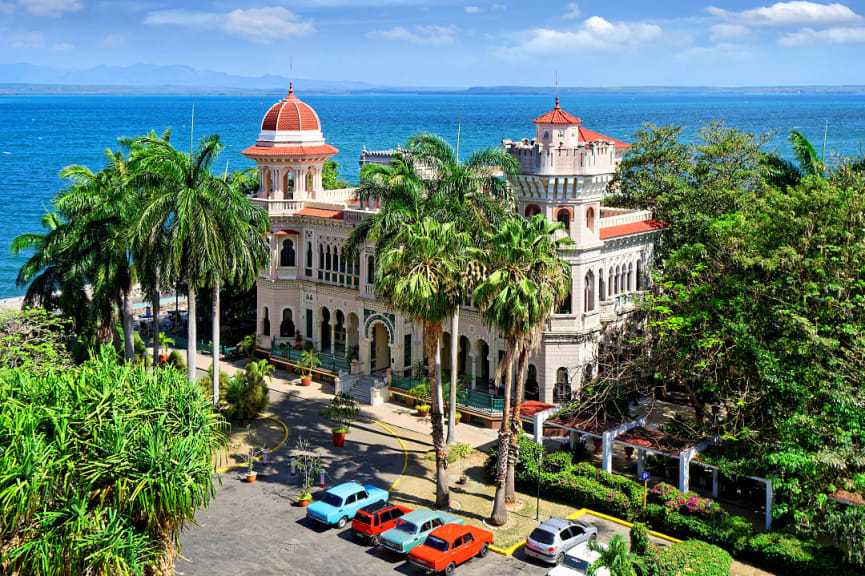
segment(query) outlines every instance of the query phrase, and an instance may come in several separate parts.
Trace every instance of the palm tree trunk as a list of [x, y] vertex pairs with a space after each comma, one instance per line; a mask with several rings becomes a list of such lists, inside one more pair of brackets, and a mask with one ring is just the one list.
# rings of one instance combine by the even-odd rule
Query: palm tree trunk
[[510, 438], [510, 405], [513, 357], [515, 345], [514, 337], [508, 336], [506, 351], [502, 360], [505, 375], [504, 384], [505, 394], [503, 416], [499, 436], [495, 483], [496, 487], [493, 509], [490, 519], [490, 523], [496, 526], [503, 526], [507, 521], [507, 514], [505, 496], [505, 489]]
[[520, 347], [517, 376], [517, 385], [515, 395], [515, 404], [513, 412], [512, 425], [512, 435], [509, 449], [506, 481], [505, 500], [508, 504], [516, 501], [515, 490], [515, 466], [518, 460], [519, 454], [519, 436], [522, 429], [522, 423], [520, 417], [525, 384], [524, 376], [527, 369], [529, 353], [529, 347], [527, 342], [522, 342]]
[[212, 369], [213, 401], [214, 408], [218, 408], [219, 404], [219, 362], [220, 340], [220, 287], [219, 278], [217, 277], [214, 282], [213, 291], [213, 312], [212, 316], [213, 320], [212, 341], [212, 360], [213, 364]]
[[455, 445], [457, 442], [455, 432], [455, 420], [457, 396], [457, 377], [458, 355], [458, 348], [459, 338], [458, 334], [459, 318], [459, 308], [457, 308], [452, 318], [450, 355], [451, 365], [450, 381], [449, 400], [449, 410], [447, 436], [447, 445]]
[[430, 374], [432, 436], [433, 445], [436, 452], [436, 499], [435, 508], [440, 509], [449, 509], [449, 492], [447, 472], [447, 450], [444, 437], [443, 415], [441, 409], [441, 391], [436, 366], [439, 356], [437, 352], [439, 345], [439, 336], [441, 332], [441, 326], [431, 323], [423, 323], [423, 343], [427, 358], [429, 374]]
[[[153, 359], [152, 364], [154, 368], [158, 365], [158, 360], [160, 355], [159, 342], [160, 328], [159, 324], [160, 306], [160, 294], [158, 288], [154, 292], [155, 297], [152, 303], [153, 311], [153, 324], [152, 333], [153, 341], [152, 345], [153, 349]], [[158, 275], [157, 277], [157, 286], [158, 284]]]
[[435, 370], [437, 387], [434, 391], [431, 387], [431, 395], [435, 395], [437, 397], [438, 405], [441, 409], [440, 414], [441, 423], [443, 431], [445, 425], [443, 407], [444, 407], [442, 381], [441, 345], [442, 342], [441, 331], [439, 331], [436, 341], [437, 341], [435, 359]]
[[122, 321], [124, 345], [124, 351], [125, 359], [128, 363], [134, 361], [134, 324], [130, 290], [127, 289], [122, 291]]
[[188, 377], [189, 381], [194, 382], [196, 377], [197, 336], [196, 307], [196, 298], [194, 284], [189, 278], [188, 299], [188, 324], [187, 337], [188, 341], [187, 346], [187, 361]]

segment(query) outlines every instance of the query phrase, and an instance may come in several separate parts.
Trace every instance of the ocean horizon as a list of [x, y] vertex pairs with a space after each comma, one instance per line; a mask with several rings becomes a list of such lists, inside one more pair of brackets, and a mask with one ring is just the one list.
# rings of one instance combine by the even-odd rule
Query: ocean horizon
[[[194, 139], [218, 132], [226, 147], [216, 166], [219, 171], [255, 167], [240, 151], [254, 143], [263, 115], [276, 100], [275, 96], [143, 95], [21, 95], [0, 97], [0, 193], [4, 201], [5, 215], [0, 222], [0, 299], [22, 295], [25, 291], [14, 286], [17, 273], [26, 256], [13, 257], [8, 250], [11, 240], [20, 233], [41, 231], [41, 217], [51, 209], [51, 200], [64, 186], [58, 171], [70, 164], [85, 164], [95, 171], [104, 166], [104, 149], [117, 149], [117, 138], [172, 128], [172, 141], [180, 149], [189, 149], [194, 105]], [[858, 155], [865, 140], [865, 94], [626, 94], [561, 94], [561, 108], [582, 119], [585, 127], [608, 136], [627, 141], [644, 123], [684, 125], [686, 139], [691, 140], [701, 125], [712, 120], [723, 120], [730, 126], [756, 133], [774, 132], [769, 146], [788, 158], [792, 154], [786, 139], [791, 128], [801, 131], [821, 152], [827, 121], [826, 157]], [[532, 120], [553, 107], [553, 95], [400, 94], [396, 95], [306, 95], [299, 89], [296, 95], [317, 110], [327, 142], [341, 150], [335, 158], [342, 166], [341, 175], [352, 184], [357, 183], [358, 159], [363, 147], [372, 150], [393, 148], [421, 130], [435, 133], [455, 143], [459, 126], [461, 157], [481, 147], [499, 145], [502, 139], [516, 140], [534, 135]]]

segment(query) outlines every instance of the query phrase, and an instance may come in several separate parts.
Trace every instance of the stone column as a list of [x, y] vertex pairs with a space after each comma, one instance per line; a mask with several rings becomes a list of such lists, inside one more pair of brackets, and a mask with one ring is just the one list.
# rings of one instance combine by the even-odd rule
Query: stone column
[[336, 332], [336, 327], [334, 319], [330, 323], [330, 332], [331, 354], [334, 355], [336, 354], [336, 342], [335, 338]]
[[360, 372], [364, 374], [368, 374], [371, 368], [370, 361], [370, 339], [362, 336], [359, 340], [358, 360]]
[[469, 373], [471, 377], [471, 390], [473, 393], [476, 389], [476, 367], [477, 359], [474, 354], [468, 354], [467, 358], [469, 365]]
[[313, 346], [317, 351], [321, 351], [322, 335], [322, 322], [319, 318], [314, 320], [313, 341]]

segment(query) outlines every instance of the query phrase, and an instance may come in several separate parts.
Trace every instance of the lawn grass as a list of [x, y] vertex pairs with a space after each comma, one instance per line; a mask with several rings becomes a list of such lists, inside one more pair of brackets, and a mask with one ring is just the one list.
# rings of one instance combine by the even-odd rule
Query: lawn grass
[[273, 420], [265, 418], [258, 418], [249, 422], [249, 435], [246, 426], [240, 423], [234, 423], [224, 431], [226, 438], [225, 447], [216, 452], [214, 459], [214, 463], [217, 469], [221, 469], [245, 463], [244, 455], [247, 454], [250, 446], [254, 447], [256, 451], [260, 451], [265, 444], [272, 450], [283, 438], [285, 433], [281, 425]]

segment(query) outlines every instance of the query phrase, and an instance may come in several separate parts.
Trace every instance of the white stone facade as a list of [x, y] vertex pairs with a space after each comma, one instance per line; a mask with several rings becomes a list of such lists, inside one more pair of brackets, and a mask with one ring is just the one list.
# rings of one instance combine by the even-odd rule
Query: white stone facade
[[[528, 217], [537, 212], [565, 223], [573, 244], [561, 252], [573, 271], [570, 298], [550, 319], [539, 349], [531, 356], [526, 395], [552, 404], [581, 384], [584, 374], [595, 371], [597, 348], [607, 326], [625, 321], [646, 284], [657, 227], [649, 213], [600, 207], [600, 202], [626, 144], [609, 139], [583, 143], [582, 134], [601, 136], [573, 125], [536, 123], [539, 137], [531, 143], [503, 141], [504, 148], [522, 161], [523, 173], [512, 182], [518, 196], [520, 213]], [[342, 244], [353, 228], [376, 209], [373, 203], [363, 207], [353, 201], [353, 190], [323, 191], [319, 177], [299, 178], [305, 185], [295, 187], [290, 197], [265, 180], [253, 202], [268, 208], [272, 226], [273, 265], [258, 278], [258, 341], [261, 346], [295, 342], [298, 334], [320, 351], [341, 356], [351, 349], [362, 373], [378, 372], [390, 368], [397, 374], [406, 372], [422, 358], [421, 330], [376, 299], [371, 279], [375, 253], [369, 246], [356, 262], [343, 261]], [[486, 393], [505, 341], [485, 327], [476, 309], [465, 307], [460, 311], [458, 373], [470, 374], [475, 390]], [[311, 167], [317, 176], [324, 155], [280, 157], [251, 153], [265, 177], [288, 168], [302, 175]], [[450, 370], [449, 322], [445, 326], [441, 357], [444, 370]], [[292, 141], [276, 134], [274, 147], [295, 145]], [[367, 151], [367, 162], [376, 155]], [[315, 143], [325, 143], [317, 134]], [[550, 137], [543, 141], [545, 129]]]

